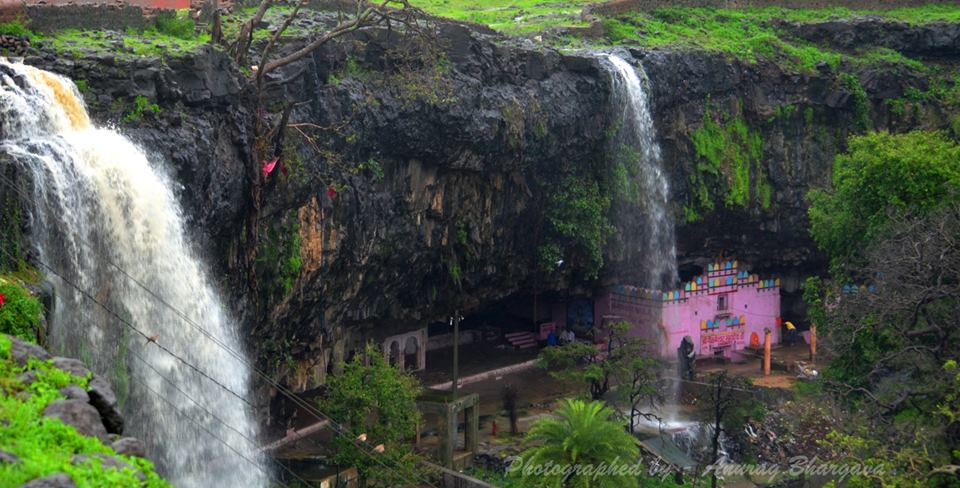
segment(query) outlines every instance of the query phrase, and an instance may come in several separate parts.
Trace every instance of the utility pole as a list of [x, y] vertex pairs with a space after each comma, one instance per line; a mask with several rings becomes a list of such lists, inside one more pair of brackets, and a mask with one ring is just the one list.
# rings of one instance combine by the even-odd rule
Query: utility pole
[[453, 334], [454, 334], [453, 367], [452, 395], [454, 400], [457, 400], [459, 377], [459, 373], [458, 369], [459, 361], [459, 329], [461, 317], [457, 309], [451, 321], [454, 329]]

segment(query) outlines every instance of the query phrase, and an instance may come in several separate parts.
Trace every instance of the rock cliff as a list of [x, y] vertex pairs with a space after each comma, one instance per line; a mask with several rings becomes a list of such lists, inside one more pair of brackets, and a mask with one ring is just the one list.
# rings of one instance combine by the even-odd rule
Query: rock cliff
[[[572, 295], [606, 283], [637, 281], [642, 275], [634, 243], [644, 236], [637, 204], [614, 196], [613, 233], [604, 251], [604, 266], [597, 280], [577, 272], [577, 266], [547, 271], [538, 263], [537, 249], [543, 242], [543, 214], [558, 186], [591, 179], [608, 189], [614, 150], [609, 72], [591, 53], [566, 54], [528, 41], [508, 40], [456, 24], [440, 23], [435, 41], [439, 56], [423, 56], [395, 33], [368, 30], [279, 71], [268, 81], [263, 112], [257, 114], [252, 84], [220, 52], [209, 50], [169, 60], [118, 61], [105, 54], [72, 61], [43, 52], [26, 60], [83, 81], [87, 103], [99, 121], [118, 124], [150, 152], [181, 186], [180, 197], [211, 264], [242, 291], [234, 300], [262, 363], [279, 369], [288, 383], [303, 389], [320, 383], [330, 366], [363, 340], [415, 328], [448, 316], [454, 309], [473, 310], [534, 290]], [[853, 59], [809, 73], [790, 72], [772, 63], [742, 61], [711, 52], [672, 49], [621, 51], [649, 73], [656, 126], [671, 184], [681, 273], [691, 273], [717, 255], [734, 255], [756, 270], [784, 274], [786, 291], [795, 293], [802, 275], [823, 271], [824, 261], [807, 234], [805, 193], [829, 182], [831, 163], [851, 132], [868, 128], [899, 130], [946, 127], [950, 117], [934, 99], [906, 95], [930, 92], [934, 78], [955, 71], [957, 26], [938, 23], [913, 34], [905, 26], [880, 22], [855, 26], [849, 39], [828, 24], [797, 26], [798, 35], [843, 47], [861, 42], [907, 50], [935, 66], [927, 72], [899, 64], [862, 64]], [[256, 124], [269, 127], [289, 104], [294, 125], [282, 142], [287, 177], [274, 172], [262, 188], [252, 188], [262, 162], [251, 160]], [[741, 153], [711, 157], [702, 146], [710, 137], [738, 148]], [[137, 109], [138, 96], [158, 105], [156, 110]], [[258, 199], [256, 233], [247, 228]], [[747, 183], [732, 175], [746, 163]]]

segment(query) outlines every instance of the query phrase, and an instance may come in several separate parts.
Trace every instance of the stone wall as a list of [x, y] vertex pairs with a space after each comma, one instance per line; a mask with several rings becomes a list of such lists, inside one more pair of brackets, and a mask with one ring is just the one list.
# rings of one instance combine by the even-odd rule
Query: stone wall
[[180, 9], [190, 8], [191, 4], [190, 0], [0, 0], [0, 21], [22, 20], [26, 22], [31, 29], [37, 32], [46, 33], [67, 28], [124, 30], [131, 27], [136, 28], [144, 28], [152, 14], [159, 10]]
[[141, 7], [124, 5], [71, 5], [55, 7], [43, 6], [26, 6], [26, 15], [30, 29], [36, 32], [47, 33], [70, 28], [104, 30], [109, 29], [121, 31], [131, 27], [140, 29], [146, 26], [147, 20]]
[[647, 11], [663, 7], [706, 7], [729, 8], [764, 7], [811, 8], [843, 7], [851, 9], [868, 10], [877, 10], [921, 6], [931, 4], [956, 5], [956, 1], [950, 0], [611, 0], [606, 2], [589, 5], [583, 9], [583, 16], [594, 15], [607, 16], [616, 15], [631, 11]]

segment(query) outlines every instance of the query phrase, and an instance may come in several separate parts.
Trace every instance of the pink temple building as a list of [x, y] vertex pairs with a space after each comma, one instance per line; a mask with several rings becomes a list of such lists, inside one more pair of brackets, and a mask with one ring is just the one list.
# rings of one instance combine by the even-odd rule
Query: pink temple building
[[673, 357], [684, 336], [691, 336], [698, 356], [718, 356], [731, 357], [733, 352], [762, 344], [765, 329], [771, 329], [774, 344], [780, 341], [780, 279], [765, 279], [740, 269], [738, 261], [723, 261], [709, 264], [706, 273], [682, 284], [680, 289], [665, 292], [627, 286], [615, 286], [595, 300], [595, 322], [602, 326], [624, 320], [632, 324], [633, 335], [641, 337], [659, 345], [661, 356]]

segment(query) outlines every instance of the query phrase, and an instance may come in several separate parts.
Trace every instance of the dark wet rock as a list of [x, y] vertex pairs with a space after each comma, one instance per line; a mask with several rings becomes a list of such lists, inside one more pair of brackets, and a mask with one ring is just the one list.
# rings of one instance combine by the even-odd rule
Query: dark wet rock
[[28, 386], [35, 382], [38, 378], [37, 372], [33, 370], [29, 370], [21, 373], [17, 375], [16, 380], [20, 382], [25, 386]]
[[112, 447], [117, 454], [140, 457], [146, 457], [146, 448], [144, 442], [138, 439], [131, 437], [123, 437], [112, 442]]
[[76, 465], [84, 464], [92, 460], [98, 461], [101, 467], [105, 469], [114, 469], [118, 471], [128, 470], [136, 473], [136, 477], [141, 481], [145, 481], [145, 476], [130, 464], [113, 456], [102, 454], [95, 454], [93, 455], [75, 455], [72, 459], [72, 463]]
[[16, 464], [20, 462], [20, 458], [14, 454], [6, 452], [7, 451], [0, 450], [0, 464]]
[[[566, 164], [584, 167], [604, 164], [611, 115], [610, 78], [601, 61], [591, 54], [561, 54], [552, 49], [498, 37], [455, 23], [443, 23], [438, 32], [450, 66], [439, 85], [429, 84], [434, 70], [415, 80], [389, 86], [388, 54], [403, 38], [373, 30], [354, 34], [349, 42], [333, 44], [275, 72], [264, 87], [267, 107], [297, 103], [291, 120], [325, 126], [346, 125], [323, 142], [336, 161], [317, 154], [308, 144], [292, 143], [301, 176], [271, 177], [262, 189], [259, 234], [264, 243], [279, 220], [298, 227], [303, 265], [289, 295], [252, 306], [280, 285], [261, 281], [262, 290], [247, 289], [250, 267], [238, 236], [250, 235], [244, 226], [252, 216], [251, 185], [260, 162], [253, 160], [253, 89], [223, 54], [213, 50], [166, 60], [126, 59], [103, 53], [57, 65], [53, 54], [40, 54], [25, 61], [88, 82], [85, 97], [95, 121], [117, 125], [167, 169], [198, 244], [211, 258], [216, 274], [231, 278], [242, 296], [232, 297], [255, 345], [286, 344], [296, 366], [280, 372], [296, 389], [313, 387], [326, 374], [322, 358], [333, 347], [332, 362], [345, 359], [352, 342], [407, 331], [446, 318], [453, 309], [476, 311], [507, 299], [527, 303], [532, 288], [562, 296], [585, 294], [604, 284], [639, 281], [640, 261], [635, 244], [643, 238], [639, 207], [616, 216], [602, 281], [589, 283], [564, 274], [539, 276], [535, 260], [542, 205], [552, 188], [542, 183]], [[711, 51], [634, 49], [620, 54], [644, 66], [650, 79], [650, 102], [671, 190], [681, 270], [691, 274], [719, 255], [733, 254], [753, 272], [779, 274], [783, 279], [785, 314], [803, 313], [798, 289], [802, 276], [826, 270], [826, 260], [809, 238], [806, 193], [829, 184], [834, 157], [843, 150], [854, 123], [856, 99], [831, 66], [822, 62], [809, 72], [787, 71], [771, 62], [744, 62]], [[703, 123], [705, 114], [737, 115], [762, 138], [762, 166], [773, 192], [770, 209], [726, 207], [718, 195], [716, 210], [697, 223], [683, 222], [682, 208], [696, 194], [690, 178], [699, 170], [691, 136]], [[795, 35], [842, 49], [881, 45], [951, 62], [957, 60], [956, 25], [911, 26], [860, 19], [845, 24], [788, 25]], [[908, 87], [924, 87], [925, 80], [901, 68], [863, 66], [847, 61], [843, 70], [857, 76], [866, 91], [873, 127], [895, 131], [945, 127], [944, 115], [934, 110], [923, 120], [898, 120], [885, 102], [902, 95]], [[162, 113], [137, 122], [124, 121], [124, 104], [141, 94], [161, 105]], [[357, 167], [372, 159], [384, 169], [382, 179]], [[347, 58], [353, 59], [366, 77], [343, 76]], [[776, 119], [778, 108], [794, 106], [793, 116]], [[459, 284], [452, 285], [451, 268], [456, 260]]]
[[118, 404], [116, 396], [109, 383], [99, 377], [94, 377], [88, 384], [88, 392], [90, 404], [94, 406], [101, 416], [107, 431], [111, 433], [122, 434], [124, 427], [124, 420]]
[[62, 357], [55, 357], [52, 362], [53, 366], [77, 377], [84, 378], [91, 373], [84, 363], [78, 359]]
[[29, 343], [13, 336], [6, 336], [12, 341], [11, 353], [11, 357], [18, 365], [22, 366], [26, 365], [30, 358], [35, 358], [39, 360], [46, 360], [51, 358], [51, 355], [44, 349], [38, 345]]
[[20, 488], [76, 488], [76, 486], [68, 475], [60, 473], [32, 480], [20, 486]]
[[69, 400], [78, 400], [89, 403], [90, 398], [86, 390], [76, 385], [69, 385], [59, 390], [64, 397]]
[[94, 407], [87, 403], [79, 400], [58, 400], [48, 405], [44, 410], [44, 416], [55, 418], [59, 419], [65, 423], [74, 427], [80, 434], [97, 438], [105, 443], [109, 443], [109, 437], [106, 429], [98, 411]]

